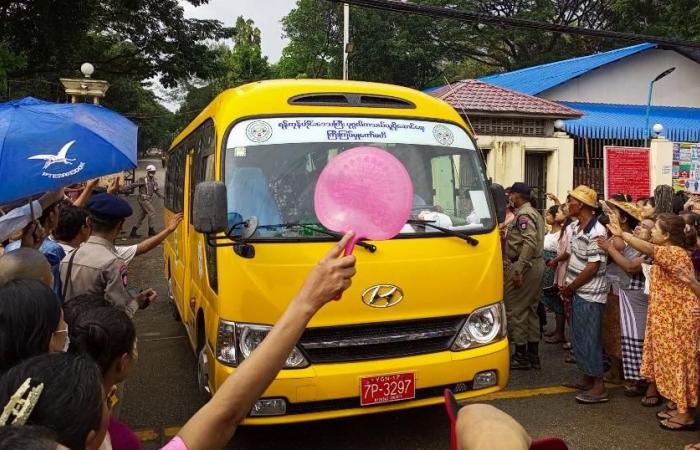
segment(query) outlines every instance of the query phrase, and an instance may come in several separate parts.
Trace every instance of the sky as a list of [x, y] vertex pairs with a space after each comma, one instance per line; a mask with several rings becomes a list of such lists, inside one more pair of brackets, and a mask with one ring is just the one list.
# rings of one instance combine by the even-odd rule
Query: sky
[[208, 4], [197, 7], [193, 7], [189, 2], [180, 1], [185, 10], [185, 17], [203, 19], [216, 19], [222, 21], [227, 26], [233, 26], [238, 16], [243, 16], [247, 19], [252, 19], [261, 31], [262, 39], [262, 50], [264, 55], [268, 56], [270, 62], [274, 63], [278, 61], [287, 42], [281, 38], [282, 30], [280, 21], [296, 4], [296, 0], [210, 0]]

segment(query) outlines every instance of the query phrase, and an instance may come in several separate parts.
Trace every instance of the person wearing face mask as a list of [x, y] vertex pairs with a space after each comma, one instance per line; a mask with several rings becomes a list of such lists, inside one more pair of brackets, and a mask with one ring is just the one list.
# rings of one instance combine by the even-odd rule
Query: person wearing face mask
[[33, 356], [49, 352], [59, 352], [66, 351], [69, 345], [68, 328], [63, 319], [63, 314], [59, 301], [49, 287], [40, 281], [28, 279], [18, 279], [7, 282], [0, 289], [0, 374], [22, 361]]
[[[222, 448], [231, 440], [238, 426], [280, 371], [290, 352], [315, 314], [327, 303], [338, 298], [350, 287], [356, 271], [354, 256], [342, 256], [345, 247], [355, 235], [348, 232], [310, 272], [297, 295], [291, 300], [283, 314], [253, 354], [231, 374], [210, 400], [182, 427], [174, 438], [162, 448], [169, 450], [198, 450]], [[0, 407], [11, 412], [0, 425], [29, 426], [43, 426], [55, 432], [57, 442], [73, 450], [97, 450], [103, 443], [108, 430], [109, 410], [99, 368], [89, 356], [82, 354], [66, 353], [40, 355], [29, 359], [8, 370], [0, 379]], [[111, 366], [122, 364], [129, 356], [123, 353], [112, 359]], [[17, 407], [20, 402], [28, 402], [21, 408]], [[117, 354], [124, 350], [115, 348]]]
[[612, 218], [608, 227], [613, 234], [641, 252], [653, 258], [652, 279], [643, 356], [640, 374], [650, 381], [645, 398], [647, 407], [660, 403], [660, 396], [670, 399], [675, 408], [657, 413], [661, 428], [674, 431], [696, 429], [696, 424], [690, 410], [698, 405], [699, 360], [696, 352], [700, 329], [700, 319], [693, 314], [698, 305], [698, 299], [684, 280], [683, 274], [693, 273], [692, 263], [685, 249], [697, 235], [680, 216], [665, 213], [658, 215], [650, 243], [622, 230], [616, 218]]
[[[125, 381], [131, 369], [135, 364], [138, 358], [136, 333], [133, 323], [125, 313], [109, 306], [102, 306], [83, 311], [71, 319], [70, 326], [70, 335], [71, 339], [70, 352], [87, 354], [97, 363], [102, 374], [104, 392], [108, 393], [108, 407], [111, 411], [117, 401], [116, 395], [117, 385]], [[108, 432], [102, 447], [114, 450], [127, 450], [140, 448], [139, 440], [133, 432], [124, 424], [115, 419], [110, 413]]]

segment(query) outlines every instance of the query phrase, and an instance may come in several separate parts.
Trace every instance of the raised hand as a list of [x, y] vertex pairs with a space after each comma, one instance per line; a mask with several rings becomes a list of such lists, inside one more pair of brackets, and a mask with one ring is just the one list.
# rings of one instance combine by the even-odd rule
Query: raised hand
[[356, 261], [354, 255], [342, 256], [347, 244], [355, 234], [351, 232], [345, 234], [341, 240], [337, 243], [332, 248], [307, 277], [296, 299], [301, 302], [314, 313], [331, 300], [338, 299], [343, 292], [350, 287], [352, 278], [356, 272], [355, 265]]

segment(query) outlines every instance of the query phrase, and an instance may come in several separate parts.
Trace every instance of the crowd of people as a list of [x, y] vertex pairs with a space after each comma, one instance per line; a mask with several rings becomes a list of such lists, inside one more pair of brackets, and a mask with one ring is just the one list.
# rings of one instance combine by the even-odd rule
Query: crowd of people
[[[129, 450], [141, 448], [139, 440], [129, 427], [112, 416], [111, 411], [117, 400], [117, 386], [126, 380], [138, 357], [138, 343], [132, 318], [157, 298], [152, 288], [136, 292], [128, 287], [128, 265], [134, 258], [156, 247], [175, 231], [183, 216], [178, 213], [163, 231], [157, 233], [149, 220], [149, 237], [139, 243], [126, 246], [114, 245], [133, 211], [129, 203], [117, 194], [124, 191], [116, 181], [101, 193], [95, 181], [90, 181], [72, 201], [64, 189], [45, 194], [25, 204], [6, 205], [0, 218], [0, 371], [0, 449], [102, 449]], [[311, 318], [326, 302], [339, 297], [348, 288], [355, 273], [355, 257], [341, 255], [353, 233], [348, 233], [309, 274], [301, 289], [263, 343], [222, 386], [208, 403], [199, 410], [164, 448], [172, 450], [221, 448], [230, 440], [237, 426], [277, 374]], [[160, 193], [150, 172], [146, 178], [126, 188], [139, 187], [139, 204], [142, 210], [137, 225], [152, 213], [151, 196]], [[138, 226], [131, 229], [131, 236], [135, 236]]]
[[569, 192], [563, 204], [551, 193], [546, 197], [554, 203], [541, 217], [532, 204], [532, 190], [523, 183], [515, 183], [508, 191], [512, 207], [503, 224], [505, 299], [510, 338], [515, 347], [511, 361], [511, 370], [528, 370], [541, 368], [538, 345], [544, 327], [538, 310], [547, 309], [554, 318], [554, 324], [544, 335], [545, 344], [562, 346], [568, 363], [576, 363], [582, 379], [564, 384], [577, 390], [576, 401], [585, 405], [610, 401], [606, 383], [623, 384], [625, 396], [639, 396], [643, 407], [662, 407], [656, 413], [661, 428], [672, 431], [697, 429], [693, 411], [698, 405], [700, 333], [700, 212], [700, 195], [674, 192], [670, 186], [657, 186], [653, 197], [634, 199], [621, 192], [602, 202], [591, 187], [579, 186]]
[[[547, 309], [556, 320], [543, 341], [549, 345], [562, 345], [567, 362], [576, 363], [582, 378], [567, 385], [579, 391], [575, 400], [586, 405], [609, 401], [606, 382], [624, 383], [624, 394], [641, 397], [641, 406], [662, 408], [655, 413], [661, 427], [667, 430], [695, 430], [694, 410], [698, 403], [700, 332], [700, 196], [673, 193], [669, 186], [659, 186], [651, 198], [633, 199], [621, 193], [601, 203], [592, 188], [582, 185], [569, 192], [563, 205], [551, 194], [552, 205], [542, 216], [531, 203], [531, 188], [518, 182], [508, 190], [512, 208], [503, 225], [505, 300], [512, 351], [511, 368], [517, 370], [540, 369], [540, 339]], [[177, 214], [162, 232], [156, 232], [150, 222], [148, 239], [127, 246], [115, 245], [132, 210], [117, 181], [102, 193], [93, 180], [71, 201], [62, 189], [24, 203], [5, 207], [0, 218], [0, 394], [0, 448], [140, 449], [135, 433], [111, 415], [119, 384], [125, 381], [138, 358], [138, 343], [132, 318], [156, 299], [155, 290], [145, 289], [137, 292], [128, 288], [128, 266], [133, 259], [153, 249], [175, 231], [183, 216]], [[171, 449], [219, 448], [230, 440], [237, 426], [274, 378], [315, 312], [348, 288], [355, 273], [355, 258], [342, 255], [349, 233], [320, 262], [262, 344], [164, 448]], [[158, 189], [153, 179], [136, 184], [150, 198]], [[143, 207], [139, 222], [148, 216], [149, 206]]]

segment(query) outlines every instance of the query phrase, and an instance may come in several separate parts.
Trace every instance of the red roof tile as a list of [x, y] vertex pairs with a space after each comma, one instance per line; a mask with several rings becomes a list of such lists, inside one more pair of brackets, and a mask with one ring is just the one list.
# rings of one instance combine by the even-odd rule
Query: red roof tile
[[581, 112], [558, 103], [497, 86], [478, 80], [469, 79], [456, 82], [433, 91], [429, 94], [445, 101], [458, 111], [464, 110], [468, 113], [513, 114], [522, 115], [549, 116], [565, 118], [583, 116]]

